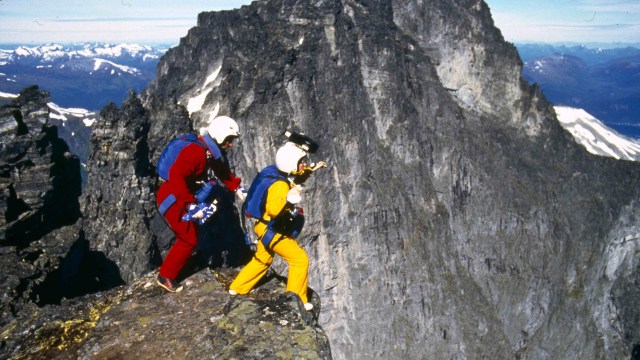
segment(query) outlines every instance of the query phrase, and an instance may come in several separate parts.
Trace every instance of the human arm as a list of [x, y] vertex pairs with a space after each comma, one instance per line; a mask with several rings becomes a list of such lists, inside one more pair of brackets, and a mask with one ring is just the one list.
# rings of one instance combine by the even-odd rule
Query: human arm
[[287, 195], [290, 189], [289, 184], [284, 181], [276, 181], [268, 189], [263, 220], [269, 221], [275, 218], [282, 210], [285, 206], [287, 201]]
[[212, 168], [216, 177], [224, 183], [226, 187], [229, 191], [234, 192], [240, 188], [241, 183], [242, 179], [234, 174], [229, 167], [228, 162], [224, 157], [212, 160]]
[[321, 161], [311, 166], [313, 167], [305, 167], [299, 174], [294, 177], [294, 183], [297, 184], [302, 184], [307, 181], [311, 174], [316, 171], [327, 166], [327, 162]]
[[187, 146], [182, 150], [169, 171], [169, 180], [167, 185], [169, 185], [172, 193], [176, 198], [176, 202], [181, 208], [185, 208], [189, 204], [196, 202], [196, 198], [192, 192], [194, 190], [196, 180], [200, 179], [205, 172], [207, 167], [206, 160], [206, 152], [202, 147], [196, 144], [192, 144]]

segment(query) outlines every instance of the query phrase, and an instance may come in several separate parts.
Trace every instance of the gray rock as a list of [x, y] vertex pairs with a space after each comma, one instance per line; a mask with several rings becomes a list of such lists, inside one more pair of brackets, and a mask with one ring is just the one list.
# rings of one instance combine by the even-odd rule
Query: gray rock
[[[402, 358], [627, 358], [640, 341], [632, 328], [638, 309], [631, 295], [637, 287], [632, 270], [637, 262], [634, 240], [627, 243], [622, 257], [605, 249], [637, 232], [638, 164], [594, 158], [578, 147], [557, 122], [553, 109], [536, 87], [529, 86], [520, 75], [522, 64], [513, 45], [506, 43], [492, 22], [486, 3], [475, 1], [449, 3], [406, 1], [259, 1], [237, 11], [199, 14], [198, 25], [160, 61], [158, 77], [143, 94], [144, 103], [173, 99], [190, 111], [194, 129], [206, 123], [215, 112], [237, 118], [244, 136], [232, 155], [243, 178], [249, 179], [271, 161], [286, 127], [304, 131], [322, 143], [315, 160], [327, 159], [331, 167], [309, 182], [305, 205], [308, 223], [301, 241], [312, 256], [311, 287], [317, 290], [324, 304], [320, 322], [330, 338], [335, 359]], [[629, 270], [613, 272], [610, 279], [601, 274], [613, 265]], [[159, 133], [166, 123], [151, 123], [151, 131]], [[612, 314], [624, 314], [626, 321]]]
[[95, 295], [68, 301], [59, 307], [46, 306], [31, 314], [22, 316], [3, 331], [3, 346], [0, 350], [2, 357], [40, 359], [127, 359], [131, 358], [142, 359], [175, 358], [186, 359], [331, 359], [328, 338], [306, 311], [300, 312], [301, 303], [297, 296], [283, 296], [284, 285], [278, 278], [272, 278], [261, 287], [259, 294], [231, 298], [222, 283], [217, 281], [216, 277], [230, 278], [238, 272], [226, 270], [221, 276], [207, 271], [200, 272], [185, 280], [185, 290], [175, 294], [169, 293], [155, 284], [154, 274], [145, 275], [128, 285]]
[[[272, 162], [285, 129], [302, 130], [322, 144], [312, 160], [325, 160], [331, 165], [310, 179], [305, 194], [306, 227], [299, 240], [311, 257], [310, 284], [323, 304], [318, 321], [330, 341], [332, 356], [322, 338], [292, 317], [277, 318], [305, 333], [304, 354], [341, 359], [504, 358], [537, 359], [629, 358], [640, 353], [637, 304], [640, 164], [591, 156], [559, 125], [552, 107], [535, 86], [530, 86], [520, 77], [521, 63], [513, 46], [504, 42], [483, 1], [463, 0], [453, 3], [405, 1], [272, 0], [256, 2], [235, 11], [200, 13], [197, 26], [160, 60], [157, 79], [140, 95], [104, 109], [92, 140], [88, 186], [80, 201], [83, 218], [70, 242], [106, 265], [99, 285], [114, 284], [120, 279], [135, 284], [160, 262], [173, 237], [154, 210], [154, 165], [164, 145], [179, 132], [196, 131], [217, 113], [238, 119], [243, 135], [230, 157], [246, 185], [262, 167]], [[252, 322], [239, 326], [248, 311], [253, 319], [272, 320], [266, 312], [291, 302], [284, 296], [268, 306], [257, 297], [248, 302], [229, 302], [224, 314], [233, 314], [233, 319], [214, 317], [207, 328], [198, 332], [182, 324], [168, 351], [197, 359], [206, 352], [232, 358], [240, 348], [248, 358], [306, 356], [296, 350], [249, 346], [242, 342], [228, 351], [226, 334], [245, 336], [261, 330]], [[77, 348], [81, 356], [154, 354], [136, 321], [115, 322], [125, 308], [117, 306], [105, 314], [91, 334], [98, 336]], [[207, 265], [234, 266], [243, 259], [237, 212], [225, 211], [226, 216], [205, 230], [194, 269]], [[176, 306], [175, 299], [137, 291], [148, 299], [128, 298], [146, 314], [152, 311], [146, 301], [168, 301], [177, 308], [209, 309], [194, 298]], [[33, 264], [28, 262], [0, 280], [16, 289]], [[123, 349], [114, 347], [117, 337], [106, 324], [114, 324], [134, 335]], [[165, 321], [155, 317], [153, 323], [161, 339], [167, 338]], [[15, 259], [21, 250], [7, 243], [0, 255]], [[27, 345], [4, 346], [12, 352], [37, 350]], [[2, 314], [8, 325], [25, 312]], [[193, 347], [193, 337], [207, 340], [204, 347]], [[284, 275], [285, 267], [280, 260], [272, 268]], [[3, 304], [11, 304], [13, 293], [8, 291]], [[229, 198], [225, 200], [228, 211], [235, 207]], [[19, 141], [15, 148], [29, 148]]]

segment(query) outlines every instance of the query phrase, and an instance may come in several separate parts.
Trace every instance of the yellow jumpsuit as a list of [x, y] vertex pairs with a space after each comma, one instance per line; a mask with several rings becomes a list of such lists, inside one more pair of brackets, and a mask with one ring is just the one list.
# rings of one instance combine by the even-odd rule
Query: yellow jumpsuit
[[[282, 257], [289, 264], [289, 269], [286, 290], [298, 294], [303, 303], [307, 303], [308, 267], [309, 263], [307, 254], [293, 238], [277, 233], [269, 245], [270, 251], [267, 251], [261, 241], [258, 241], [256, 253], [252, 259], [240, 272], [230, 286], [230, 290], [234, 290], [239, 294], [247, 294], [266, 273], [273, 260], [274, 253]], [[268, 222], [281, 212], [286, 203], [286, 197], [291, 185], [283, 181], [276, 181], [268, 189], [263, 219]], [[266, 231], [266, 224], [258, 220], [254, 227], [254, 231], [260, 240]]]

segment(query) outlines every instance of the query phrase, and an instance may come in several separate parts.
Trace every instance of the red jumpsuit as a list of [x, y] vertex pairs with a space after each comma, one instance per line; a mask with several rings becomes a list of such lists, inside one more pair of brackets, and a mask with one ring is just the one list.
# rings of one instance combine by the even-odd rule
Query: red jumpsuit
[[189, 258], [197, 244], [198, 234], [198, 225], [194, 222], [182, 220], [182, 216], [186, 213], [186, 209], [189, 204], [197, 202], [194, 195], [198, 188], [197, 181], [206, 180], [207, 170], [211, 168], [218, 179], [224, 182], [228, 190], [234, 192], [239, 188], [241, 180], [231, 172], [224, 151], [219, 149], [223, 156], [219, 159], [207, 158], [207, 150], [195, 143], [186, 146], [180, 153], [171, 167], [169, 173], [169, 180], [163, 183], [157, 191], [157, 204], [160, 205], [171, 193], [175, 196], [176, 202], [168, 208], [164, 216], [176, 236], [175, 242], [169, 251], [159, 271], [160, 276], [173, 280], [178, 276], [180, 271]]

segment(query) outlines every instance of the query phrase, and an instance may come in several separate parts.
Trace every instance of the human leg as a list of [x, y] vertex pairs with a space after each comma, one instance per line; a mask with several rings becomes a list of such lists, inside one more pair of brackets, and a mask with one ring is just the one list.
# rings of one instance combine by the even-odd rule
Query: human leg
[[273, 255], [267, 251], [261, 242], [258, 242], [256, 251], [253, 258], [251, 260], [240, 272], [230, 286], [229, 289], [239, 294], [247, 294], [255, 285], [266, 273], [273, 260]]
[[169, 225], [176, 235], [176, 240], [164, 260], [159, 272], [160, 276], [168, 279], [175, 280], [179, 273], [190, 257], [197, 243], [198, 232], [195, 224], [191, 222], [185, 222], [181, 220], [181, 209], [177, 206], [171, 206], [164, 215]]
[[272, 245], [272, 250], [286, 261], [289, 265], [288, 276], [286, 290], [298, 294], [303, 303], [307, 303], [308, 270], [309, 262], [306, 252], [300, 247], [296, 241], [288, 237], [284, 237]]

